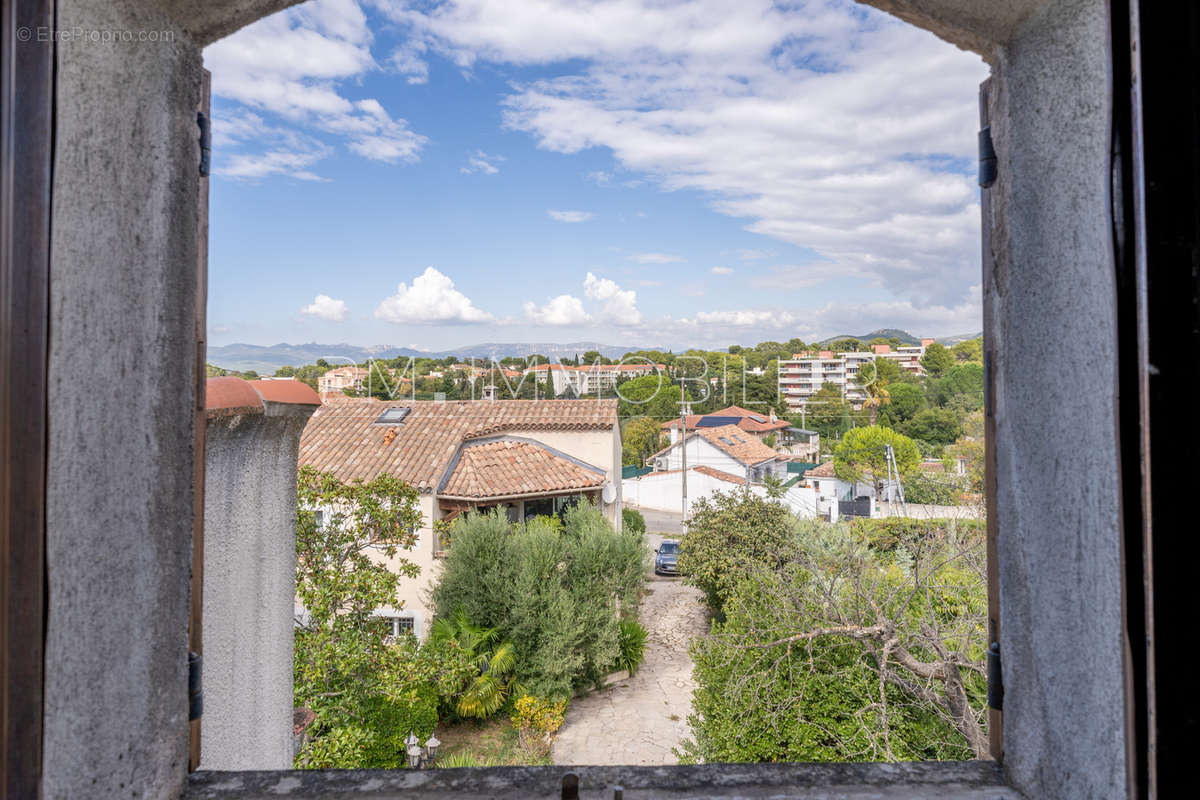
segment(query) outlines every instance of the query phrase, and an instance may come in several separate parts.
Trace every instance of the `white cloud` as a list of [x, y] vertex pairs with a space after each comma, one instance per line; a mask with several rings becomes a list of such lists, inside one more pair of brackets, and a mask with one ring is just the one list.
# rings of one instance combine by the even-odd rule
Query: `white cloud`
[[542, 148], [567, 154], [594, 147], [609, 148], [621, 169], [649, 176], [666, 190], [691, 189], [709, 197], [716, 211], [747, 220], [749, 230], [815, 251], [822, 258], [864, 275], [918, 305], [956, 306], [978, 280], [978, 208], [972, 175], [977, 121], [976, 87], [988, 72], [981, 60], [903, 22], [845, 0], [800, 0], [782, 5], [771, 0], [692, 0], [627, 0], [563, 3], [552, 0], [452, 0], [420, 9], [391, 2], [388, 13], [430, 51], [444, 55], [466, 70], [479, 60], [520, 65], [577, 62], [584, 66], [556, 78], [517, 85], [506, 101], [506, 125], [533, 135]]
[[578, 223], [590, 220], [595, 216], [593, 212], [573, 210], [548, 210], [547, 214], [554, 220], [567, 223]]
[[611, 183], [613, 176], [612, 172], [602, 171], [589, 171], [584, 177], [600, 186], [606, 186]]
[[582, 324], [589, 321], [590, 317], [586, 312], [580, 299], [571, 295], [564, 294], [551, 299], [545, 306], [539, 307], [534, 302], [526, 302], [523, 307], [526, 318], [531, 322], [538, 325], [561, 326]]
[[711, 273], [719, 275], [728, 275], [733, 273], [734, 269], [729, 267], [723, 266], [716, 266], [711, 268]]
[[636, 253], [629, 256], [629, 259], [642, 264], [660, 264], [686, 262], [685, 258], [675, 255], [652, 252], [646, 253]]
[[735, 310], [733, 311], [699, 311], [696, 316], [699, 322], [727, 327], [752, 328], [766, 328], [773, 329], [794, 324], [796, 318], [789, 312], [782, 312], [766, 310]]
[[490, 162], [499, 161], [504, 161], [506, 157], [498, 155], [490, 155], [481, 150], [477, 150], [474, 154], [468, 157], [468, 161], [466, 166], [460, 168], [460, 173], [465, 174], [479, 173], [486, 174], [495, 174], [499, 172], [499, 168]]
[[605, 320], [619, 325], [630, 326], [638, 325], [642, 320], [642, 316], [636, 305], [636, 292], [632, 290], [624, 290], [616, 283], [610, 279], [598, 277], [589, 271], [584, 282], [586, 296], [602, 303], [602, 316]]
[[[317, 0], [271, 15], [204, 49], [205, 66], [213, 72], [213, 94], [258, 112], [276, 114], [292, 126], [346, 138], [348, 149], [365, 158], [393, 163], [415, 162], [428, 138], [411, 130], [405, 120], [392, 117], [375, 98], [354, 101], [341, 93], [339, 83], [358, 79], [379, 67], [371, 54], [372, 35], [364, 13], [355, 0]], [[261, 161], [263, 143], [248, 135], [241, 144], [261, 152], [242, 154], [251, 162]]]
[[376, 318], [399, 324], [452, 324], [498, 322], [494, 316], [475, 307], [470, 299], [456, 289], [452, 279], [429, 266], [422, 274], [413, 279], [411, 288], [401, 281], [395, 294], [383, 300], [375, 311]]
[[[216, 154], [213, 166], [213, 173], [231, 178], [251, 181], [274, 175], [280, 175], [308, 181], [322, 181], [326, 179], [307, 169], [331, 153], [331, 148], [314, 138], [289, 129], [269, 125], [258, 115], [243, 111], [217, 117], [213, 124], [213, 141]], [[258, 145], [253, 152], [236, 152], [250, 142]]]
[[776, 254], [772, 251], [759, 249], [740, 249], [735, 252], [739, 259], [745, 261], [750, 261], [771, 258]]
[[329, 321], [340, 322], [344, 320], [348, 312], [347, 304], [343, 300], [335, 299], [323, 294], [319, 294], [315, 298], [313, 303], [301, 308], [300, 313], [320, 318]]

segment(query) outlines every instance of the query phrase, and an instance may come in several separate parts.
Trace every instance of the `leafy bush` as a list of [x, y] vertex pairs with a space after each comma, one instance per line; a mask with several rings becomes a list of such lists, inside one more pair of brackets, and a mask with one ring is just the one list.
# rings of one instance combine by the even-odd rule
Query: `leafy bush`
[[[692, 647], [697, 685], [689, 719], [694, 739], [683, 744], [685, 761], [839, 761], [961, 759], [986, 756], [985, 682], [982, 678], [986, 605], [984, 548], [976, 526], [905, 519], [900, 526], [825, 525], [805, 531], [783, 565], [746, 571], [725, 601], [725, 621], [714, 624], [711, 637], [695, 639]], [[890, 551], [867, 544], [867, 535], [890, 534]]]
[[616, 663], [619, 669], [626, 670], [632, 675], [644, 660], [645, 646], [648, 636], [648, 632], [637, 620], [627, 619], [619, 621], [619, 643], [620, 655]]
[[551, 736], [564, 723], [568, 700], [551, 700], [530, 695], [525, 695], [517, 699], [510, 717], [513, 727], [517, 730], [520, 746], [528, 760], [535, 761], [545, 757], [549, 750]]
[[961, 503], [961, 496], [964, 489], [961, 481], [957, 481], [951, 476], [943, 476], [935, 477], [917, 473], [903, 481], [903, 488], [906, 501], [912, 503], [946, 505], [957, 505]]
[[431, 644], [452, 642], [461, 649], [465, 657], [476, 669], [457, 695], [454, 712], [462, 718], [486, 718], [500, 710], [507, 699], [515, 666], [515, 649], [510, 641], [501, 641], [498, 630], [474, 625], [459, 609], [453, 616], [437, 618], [430, 637]]
[[481, 757], [467, 750], [463, 750], [437, 759], [436, 767], [441, 768], [472, 768], [496, 766], [499, 764], [493, 759]]
[[851, 531], [874, 550], [883, 553], [895, 551], [899, 547], [911, 548], [915, 543], [932, 539], [945, 539], [952, 531], [981, 542], [986, 526], [983, 520], [966, 519], [960, 520], [891, 517], [887, 518], [856, 518], [848, 523]]
[[741, 577], [761, 565], [776, 565], [783, 562], [786, 550], [793, 538], [790, 534], [801, 522], [778, 502], [740, 491], [731, 491], [727, 493], [716, 492], [693, 503], [687, 533], [681, 538], [678, 565], [685, 581], [701, 589], [711, 610], [719, 616], [726, 598]]
[[514, 676], [531, 694], [549, 698], [568, 699], [576, 688], [597, 683], [620, 655], [618, 622], [621, 609], [635, 608], [644, 579], [643, 562], [645, 555], [640, 536], [617, 533], [596, 509], [584, 506], [568, 509], [560, 526], [556, 520], [536, 519], [525, 525], [511, 525], [498, 513], [471, 515], [454, 523], [455, 543], [444, 562], [441, 580], [432, 594], [438, 616], [447, 617], [461, 610], [474, 624], [495, 630], [514, 645], [516, 665]]
[[638, 510], [629, 508], [623, 508], [622, 512], [623, 532], [632, 535], [636, 535], [640, 536], [646, 532], [646, 523], [643, 515]]

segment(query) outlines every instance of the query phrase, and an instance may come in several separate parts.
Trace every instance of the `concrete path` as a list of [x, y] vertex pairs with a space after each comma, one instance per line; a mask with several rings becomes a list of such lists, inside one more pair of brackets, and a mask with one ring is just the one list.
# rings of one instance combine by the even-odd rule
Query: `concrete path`
[[[649, 593], [642, 601], [639, 618], [649, 633], [644, 662], [634, 676], [603, 691], [574, 699], [553, 744], [552, 757], [554, 764], [585, 765], [661, 765], [678, 763], [672, 751], [688, 733], [687, 719], [693, 687], [692, 663], [687, 651], [691, 638], [708, 632], [707, 614], [697, 589], [683, 585], [680, 579], [654, 577], [648, 584]], [[653, 549], [662, 537], [647, 535]]]
[[[682, 517], [681, 512], [673, 512], [650, 509], [643, 509], [629, 504], [627, 507], [640, 511], [646, 521], [648, 533], [666, 533], [676, 537], [683, 534]], [[656, 541], [654, 546], [658, 546]]]

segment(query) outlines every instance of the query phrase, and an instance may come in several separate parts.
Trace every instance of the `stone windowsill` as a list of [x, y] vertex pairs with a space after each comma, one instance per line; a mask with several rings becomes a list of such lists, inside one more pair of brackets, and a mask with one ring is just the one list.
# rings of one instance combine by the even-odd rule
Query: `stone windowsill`
[[624, 787], [623, 800], [683, 800], [691, 798], [845, 800], [952, 800], [1020, 800], [1021, 795], [1005, 785], [1001, 769], [990, 761], [881, 764], [721, 764], [674, 767], [512, 767], [413, 771], [401, 770], [242, 772], [196, 772], [190, 776], [184, 800], [311, 798], [354, 798], [358, 800], [399, 800], [404, 797], [436, 800], [561, 798], [562, 776], [572, 771], [580, 777], [580, 800], [610, 800], [615, 785]]

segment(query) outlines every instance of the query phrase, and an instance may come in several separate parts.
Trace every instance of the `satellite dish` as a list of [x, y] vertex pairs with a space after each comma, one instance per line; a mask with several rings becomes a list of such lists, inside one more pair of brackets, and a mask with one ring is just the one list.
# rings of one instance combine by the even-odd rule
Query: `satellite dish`
[[616, 489], [613, 483], [610, 482], [605, 484], [602, 490], [602, 498], [605, 504], [612, 504], [616, 498]]

